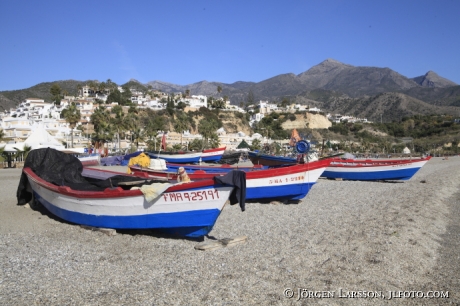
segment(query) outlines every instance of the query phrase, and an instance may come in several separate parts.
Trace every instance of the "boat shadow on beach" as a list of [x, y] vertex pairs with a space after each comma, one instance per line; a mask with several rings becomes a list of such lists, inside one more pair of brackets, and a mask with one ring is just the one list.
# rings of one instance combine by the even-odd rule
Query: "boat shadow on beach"
[[69, 225], [82, 227], [88, 230], [104, 232], [109, 235], [120, 234], [125, 235], [136, 236], [140, 235], [144, 236], [148, 236], [156, 238], [170, 239], [185, 240], [191, 241], [200, 242], [204, 241], [205, 237], [209, 237], [210, 240], [212, 236], [207, 235], [202, 237], [188, 237], [171, 234], [158, 229], [108, 229], [92, 227], [70, 222], [63, 219], [49, 212], [45, 206], [40, 204], [38, 205], [34, 205], [33, 210], [41, 214], [43, 217], [47, 217], [57, 222]]
[[362, 180], [344, 179], [325, 178], [323, 179], [327, 181], [346, 182], [354, 182], [373, 183], [387, 183], [400, 184], [405, 182], [407, 181], [401, 180]]
[[165, 239], [184, 240], [197, 242], [201, 242], [204, 241], [205, 236], [201, 237], [189, 237], [176, 235], [168, 233], [165, 232], [158, 229], [117, 229], [116, 231], [118, 235], [119, 234], [134, 236], [138, 236], [139, 235], [143, 236], [147, 236], [155, 238]]
[[281, 205], [279, 204], [287, 205], [300, 204], [301, 202], [301, 200], [276, 200], [270, 199], [264, 200], [258, 199], [260, 200], [246, 200], [246, 204], [262, 204]]
[[406, 181], [396, 180], [378, 180], [380, 181], [376, 181], [374, 182], [383, 183], [387, 183], [400, 184], [405, 182]]

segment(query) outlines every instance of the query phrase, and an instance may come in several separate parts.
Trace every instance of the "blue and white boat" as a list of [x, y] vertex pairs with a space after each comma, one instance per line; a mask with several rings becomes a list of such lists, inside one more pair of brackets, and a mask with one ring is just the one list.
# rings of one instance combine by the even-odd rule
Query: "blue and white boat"
[[348, 159], [344, 160], [336, 158], [332, 160], [330, 166], [325, 169], [321, 176], [325, 178], [335, 179], [369, 181], [388, 180], [410, 180], [416, 172], [420, 169], [429, 161], [431, 157], [425, 157], [427, 158], [388, 160], [380, 160], [378, 159], [370, 160]]
[[246, 172], [265, 169], [268, 169], [268, 166], [254, 165], [248, 166], [250, 165], [242, 165], [236, 164], [232, 165], [224, 164], [217, 164], [213, 165], [209, 164], [187, 164], [169, 163], [165, 163], [165, 166], [162, 168], [158, 168], [152, 167], [152, 169], [161, 170], [166, 170], [172, 172], [177, 172], [180, 167], [184, 168], [188, 173], [193, 173], [197, 171], [201, 172], [212, 173], [225, 173], [229, 172], [233, 170], [240, 170]]
[[[271, 168], [263, 170], [251, 171], [246, 171], [246, 200], [299, 200], [305, 197], [311, 189], [316, 183], [322, 173], [331, 162], [330, 158], [325, 160], [315, 161], [307, 163], [275, 168]], [[157, 170], [149, 168], [144, 168], [134, 165], [129, 167], [134, 175], [143, 176], [147, 175], [152, 178], [162, 178], [177, 181], [177, 171]], [[226, 172], [211, 172], [201, 170], [187, 173], [192, 181], [198, 181], [204, 179], [209, 179], [213, 177], [226, 175]]]
[[226, 147], [221, 147], [223, 148], [206, 149], [202, 151], [201, 160], [203, 162], [216, 162], [220, 161], [225, 151]]
[[201, 160], [202, 152], [157, 152], [159, 153], [153, 152], [146, 152], [149, 156], [149, 157], [154, 159], [155, 158], [163, 159], [167, 162], [174, 163], [197, 163]]
[[[213, 180], [204, 180], [181, 184], [171, 184], [166, 181], [154, 181], [144, 178], [131, 176], [115, 172], [83, 167], [76, 157], [59, 152], [50, 148], [34, 150], [30, 152], [25, 163], [17, 192], [18, 204], [41, 204], [54, 215], [72, 223], [95, 227], [118, 229], [156, 229], [165, 231], [171, 234], [189, 237], [200, 237], [209, 233], [212, 229], [225, 204], [235, 187], [231, 185], [217, 183]], [[49, 166], [43, 166], [49, 160]]]

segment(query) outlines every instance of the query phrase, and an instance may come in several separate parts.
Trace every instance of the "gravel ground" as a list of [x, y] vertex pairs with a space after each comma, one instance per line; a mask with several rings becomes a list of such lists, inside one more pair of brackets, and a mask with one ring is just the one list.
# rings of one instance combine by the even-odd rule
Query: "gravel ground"
[[[248, 203], [245, 212], [241, 212], [238, 205], [225, 207], [214, 228], [205, 241], [245, 235], [249, 238], [246, 243], [210, 251], [198, 251], [193, 248], [199, 241], [165, 237], [149, 231], [119, 232], [114, 236], [81, 228], [53, 217], [45, 211], [34, 211], [26, 207], [16, 205], [16, 189], [19, 181], [20, 169], [0, 169], [0, 185], [3, 190], [0, 202], [0, 305], [294, 305], [460, 305], [460, 224], [460, 156], [447, 159], [433, 158], [410, 181], [389, 183], [320, 180], [299, 204]], [[396, 298], [395, 294], [402, 296], [421, 295], [432, 291], [448, 291], [449, 298]], [[356, 290], [356, 295], [382, 294], [384, 298], [351, 297]], [[285, 297], [286, 288], [293, 289], [293, 298]]]

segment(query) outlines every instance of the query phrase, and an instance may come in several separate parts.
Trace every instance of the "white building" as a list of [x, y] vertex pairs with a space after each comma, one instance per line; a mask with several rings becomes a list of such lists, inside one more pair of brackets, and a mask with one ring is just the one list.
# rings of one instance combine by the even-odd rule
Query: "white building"
[[180, 102], [184, 102], [188, 107], [198, 109], [201, 107], [208, 107], [207, 102], [207, 97], [203, 95], [193, 95], [190, 97], [182, 98], [178, 101]]

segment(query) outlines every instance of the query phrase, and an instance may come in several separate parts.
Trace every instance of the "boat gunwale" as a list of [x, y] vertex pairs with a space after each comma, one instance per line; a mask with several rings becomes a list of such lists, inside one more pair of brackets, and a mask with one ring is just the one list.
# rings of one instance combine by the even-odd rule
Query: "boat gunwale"
[[206, 149], [202, 150], [202, 153], [212, 153], [216, 152], [225, 151], [226, 149], [226, 147], [222, 147], [224, 148], [220, 148]]
[[[88, 191], [74, 190], [67, 186], [57, 186], [41, 178], [30, 168], [27, 167], [22, 170], [27, 176], [29, 180], [33, 181], [40, 186], [53, 192], [76, 198], [111, 198], [128, 197], [143, 196], [143, 193], [139, 189], [129, 190], [124, 190], [120, 187], [110, 188], [100, 191]], [[213, 179], [205, 179], [198, 181], [193, 181], [188, 183], [176, 184], [171, 186], [163, 192], [165, 193], [191, 190], [201, 188], [210, 187], [214, 188], [218, 186], [225, 186], [220, 184], [216, 184]], [[103, 172], [107, 171], [92, 168], [92, 170]], [[146, 181], [149, 178], [138, 176]], [[123, 175], [123, 172], [118, 174]], [[115, 173], [115, 172], [109, 171]]]
[[383, 167], [388, 166], [407, 166], [411, 165], [415, 163], [419, 163], [423, 162], [424, 163], [428, 162], [431, 158], [431, 156], [425, 158], [405, 160], [367, 160], [345, 159], [347, 160], [339, 159], [332, 159], [329, 167], [335, 167], [358, 168]]
[[[256, 179], [286, 175], [307, 171], [316, 170], [322, 168], [326, 168], [330, 165], [331, 161], [330, 159], [325, 159], [323, 160], [315, 161], [303, 164], [289, 165], [284, 166], [286, 167], [276, 167], [267, 169], [263, 169], [255, 171], [246, 171], [246, 179]], [[155, 173], [163, 175], [168, 179], [170, 174], [172, 178], [177, 177], [177, 173], [146, 168], [144, 168], [137, 166], [130, 166], [130, 169], [134, 171], [140, 171], [143, 173], [152, 173], [152, 176], [155, 176]], [[227, 174], [223, 172], [217, 172], [215, 173], [204, 173], [208, 175], [219, 176]], [[194, 176], [194, 173], [191, 173], [190, 176]], [[202, 173], [196, 173], [197, 175], [204, 174]], [[156, 176], [158, 177], [162, 177], [164, 176]]]

